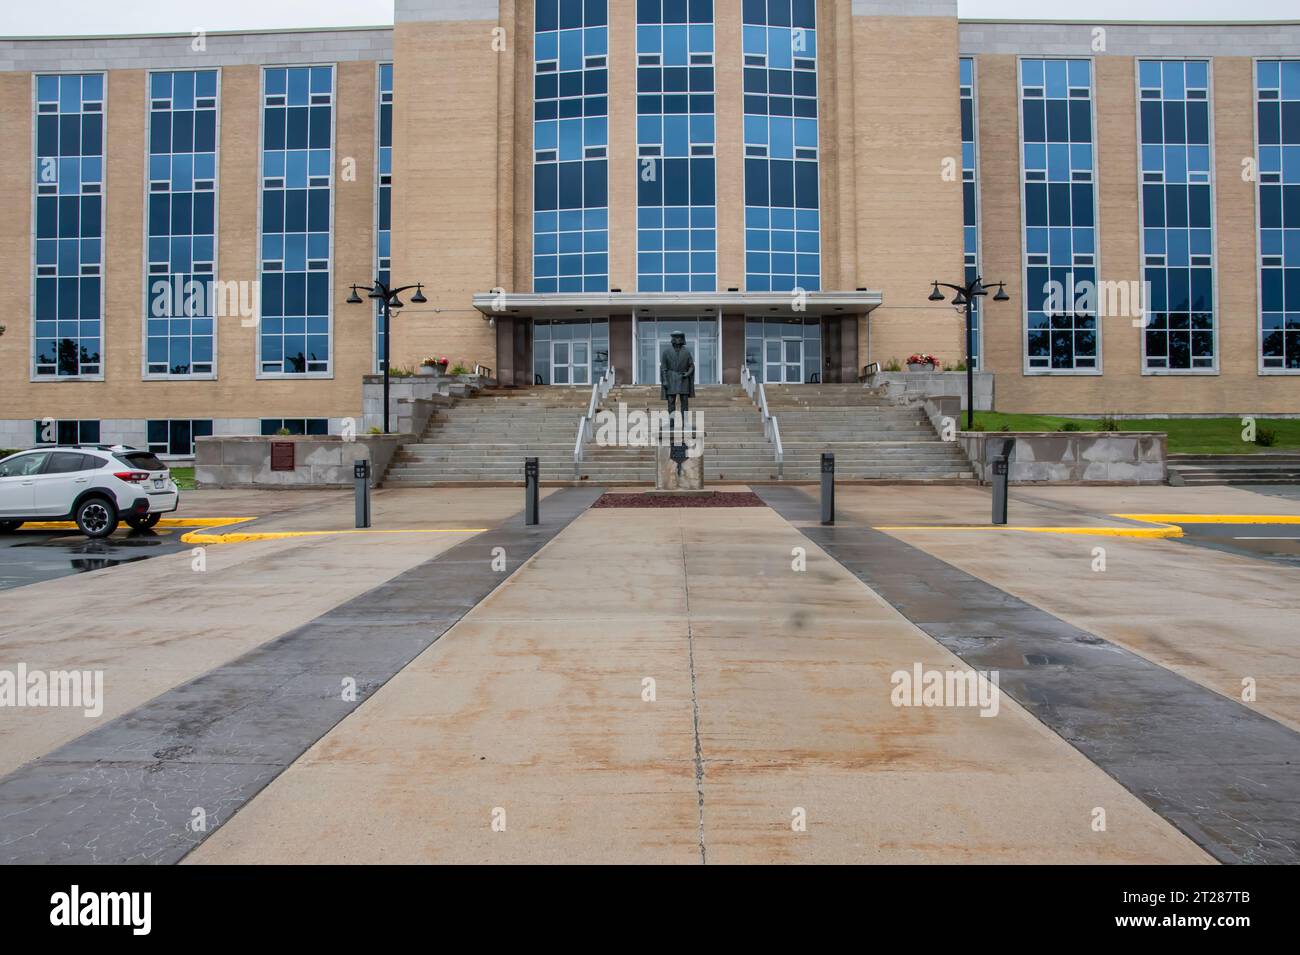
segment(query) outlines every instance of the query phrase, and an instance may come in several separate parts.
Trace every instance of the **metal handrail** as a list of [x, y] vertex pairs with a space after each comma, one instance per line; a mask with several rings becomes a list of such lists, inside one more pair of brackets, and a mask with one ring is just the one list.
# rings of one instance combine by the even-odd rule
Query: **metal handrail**
[[784, 456], [778, 421], [770, 412], [763, 383], [757, 380], [746, 364], [741, 370], [741, 383], [746, 393], [755, 404], [760, 413], [765, 437], [773, 447], [774, 459], [777, 468], [778, 478], [783, 477], [783, 468]]
[[574, 475], [575, 481], [580, 475], [580, 466], [583, 459], [585, 445], [592, 439], [594, 431], [594, 416], [599, 405], [608, 395], [615, 382], [615, 370], [611, 365], [602, 376], [594, 383], [586, 412], [579, 420], [573, 455]]

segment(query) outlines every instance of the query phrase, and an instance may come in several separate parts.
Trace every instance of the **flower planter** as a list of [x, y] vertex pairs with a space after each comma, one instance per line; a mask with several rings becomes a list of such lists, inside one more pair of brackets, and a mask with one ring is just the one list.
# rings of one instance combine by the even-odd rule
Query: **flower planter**
[[907, 370], [910, 372], [916, 373], [923, 372], [928, 373], [937, 370], [936, 366], [926, 363], [907, 363]]
[[438, 369], [434, 366], [422, 365], [418, 367], [417, 372], [420, 376], [434, 376], [438, 374]]

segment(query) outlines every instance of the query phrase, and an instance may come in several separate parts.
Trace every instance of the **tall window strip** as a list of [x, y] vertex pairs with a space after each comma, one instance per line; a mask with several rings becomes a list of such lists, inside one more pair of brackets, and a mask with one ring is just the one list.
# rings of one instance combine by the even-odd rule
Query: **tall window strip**
[[218, 81], [217, 70], [154, 72], [149, 75], [148, 212], [146, 232], [146, 377], [211, 376], [214, 372], [214, 326], [218, 304], [215, 299]]
[[1213, 371], [1216, 364], [1209, 75], [1208, 61], [1142, 60], [1138, 63], [1143, 277], [1150, 296], [1144, 304], [1146, 320], [1143, 341], [1143, 368], [1148, 371]]
[[104, 132], [105, 78], [103, 73], [87, 74], [39, 75], [35, 78], [35, 157], [34, 172], [36, 236], [33, 308], [33, 373], [37, 378], [102, 377]]
[[[963, 57], [960, 61], [960, 99], [961, 115], [964, 261], [966, 282], [972, 282], [980, 273], [979, 217], [977, 157], [978, 153], [975, 96], [975, 66], [973, 58]], [[982, 350], [980, 298], [976, 298], [972, 304], [971, 319], [971, 363], [977, 369]]]
[[1260, 368], [1264, 373], [1300, 371], [1300, 60], [1265, 60], [1256, 62], [1257, 139], [1260, 295]]
[[607, 0], [535, 0], [534, 189], [534, 292], [606, 291], [608, 287], [608, 45]]
[[818, 163], [817, 60], [815, 0], [744, 0], [742, 10], [744, 94], [743, 98], [746, 280], [749, 291], [819, 290], [820, 286], [820, 229]]
[[1099, 372], [1099, 335], [1096, 292], [1095, 167], [1093, 141], [1092, 63], [1085, 59], [1021, 59], [1020, 64], [1025, 290], [1026, 316], [1026, 367], [1031, 372]]
[[[382, 283], [389, 284], [391, 276], [392, 144], [393, 64], [380, 64], [378, 68], [378, 105], [376, 207], [376, 276]], [[381, 303], [375, 302], [375, 369], [383, 372], [384, 329]]]
[[716, 187], [713, 0], [637, 0], [638, 290], [643, 291], [716, 291]]
[[332, 66], [264, 68], [261, 215], [261, 317], [259, 341], [259, 375], [300, 375], [329, 372], [331, 348], [331, 208], [332, 190], [334, 70]]

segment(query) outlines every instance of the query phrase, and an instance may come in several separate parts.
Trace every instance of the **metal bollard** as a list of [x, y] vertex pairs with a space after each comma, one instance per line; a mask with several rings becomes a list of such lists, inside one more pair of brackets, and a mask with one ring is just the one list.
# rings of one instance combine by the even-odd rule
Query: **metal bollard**
[[355, 525], [358, 529], [371, 527], [370, 498], [370, 484], [371, 468], [370, 461], [366, 459], [355, 459], [354, 464], [355, 504]]
[[1008, 497], [1009, 459], [1014, 447], [1014, 440], [1008, 440], [1003, 443], [1001, 454], [993, 460], [992, 465], [993, 476], [992, 487], [992, 524], [997, 525], [1006, 525], [1008, 518]]
[[525, 492], [526, 496], [525, 515], [525, 525], [537, 525], [539, 521], [539, 492], [538, 488], [539, 472], [539, 463], [537, 457], [527, 457], [525, 461]]
[[835, 504], [834, 500], [835, 492], [834, 478], [835, 472], [835, 458], [833, 452], [822, 452], [821, 457], [821, 525], [834, 525]]

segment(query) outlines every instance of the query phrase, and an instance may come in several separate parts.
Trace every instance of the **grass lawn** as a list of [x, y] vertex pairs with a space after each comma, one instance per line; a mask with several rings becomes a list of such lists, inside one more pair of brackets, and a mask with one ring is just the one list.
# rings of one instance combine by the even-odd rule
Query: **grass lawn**
[[193, 490], [196, 488], [195, 479], [195, 467], [176, 467], [170, 468], [171, 474], [179, 489], [184, 490]]
[[[1256, 431], [1270, 430], [1276, 433], [1275, 445], [1268, 447], [1243, 441], [1241, 418], [1190, 419], [1178, 418], [1158, 419], [1126, 419], [1118, 421], [1119, 431], [1160, 431], [1168, 434], [1168, 453], [1227, 454], [1300, 450], [1300, 419], [1256, 419]], [[1066, 422], [1076, 422], [1083, 431], [1099, 430], [1097, 419], [988, 412], [976, 412], [975, 424], [990, 432], [1002, 431], [1005, 425], [1010, 431], [1059, 431]]]

